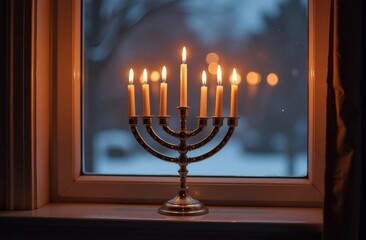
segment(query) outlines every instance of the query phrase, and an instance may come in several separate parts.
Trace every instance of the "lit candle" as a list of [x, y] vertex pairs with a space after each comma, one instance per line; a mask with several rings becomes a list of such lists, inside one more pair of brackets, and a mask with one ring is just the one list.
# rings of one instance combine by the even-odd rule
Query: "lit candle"
[[206, 117], [207, 115], [207, 94], [206, 77], [206, 73], [204, 70], [202, 73], [202, 83], [201, 90], [200, 107], [200, 117]]
[[163, 116], [167, 115], [167, 88], [166, 77], [167, 75], [166, 68], [167, 67], [163, 66], [162, 73], [162, 82], [160, 85], [160, 115]]
[[134, 78], [134, 73], [132, 67], [129, 72], [129, 79], [128, 92], [129, 110], [129, 116], [134, 116], [136, 115], [135, 108], [135, 90], [133, 82]]
[[233, 70], [232, 77], [231, 94], [231, 98], [230, 113], [230, 117], [237, 117], [236, 108], [237, 110], [237, 93], [238, 89], [237, 82], [237, 75], [235, 67]]
[[214, 117], [222, 117], [222, 104], [223, 94], [222, 77], [221, 69], [220, 64], [217, 69], [217, 80], [218, 84], [216, 88], [216, 98], [215, 113]]
[[187, 107], [187, 73], [186, 54], [186, 49], [187, 48], [183, 47], [182, 54], [182, 63], [180, 66], [180, 106], [183, 107]]
[[150, 103], [149, 88], [149, 84], [147, 84], [147, 71], [148, 70], [144, 69], [143, 74], [142, 95], [143, 107], [143, 112], [144, 116], [150, 116]]

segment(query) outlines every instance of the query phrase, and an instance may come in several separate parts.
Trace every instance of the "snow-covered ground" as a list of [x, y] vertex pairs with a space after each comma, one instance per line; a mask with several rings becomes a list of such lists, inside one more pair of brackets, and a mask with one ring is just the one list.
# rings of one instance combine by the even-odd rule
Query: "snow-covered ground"
[[[179, 166], [176, 164], [162, 161], [153, 156], [148, 153], [132, 138], [130, 133], [112, 130], [96, 137], [94, 154], [95, 158], [94, 163], [94, 174], [129, 175], [178, 175]], [[239, 141], [230, 141], [221, 151], [210, 158], [197, 163], [193, 163], [188, 166], [189, 176], [223, 176], [250, 177], [254, 176], [285, 177], [289, 177], [289, 161], [287, 155], [283, 153], [248, 153], [243, 150]], [[293, 160], [293, 169], [292, 176], [299, 177], [307, 176], [307, 158], [306, 154], [297, 154]], [[126, 157], [111, 157], [107, 155], [106, 149], [111, 146], [119, 146], [125, 149], [135, 149]], [[208, 149], [202, 149], [201, 152], [197, 151], [187, 155], [191, 156], [201, 154]], [[166, 154], [175, 157], [179, 154], [173, 151]]]

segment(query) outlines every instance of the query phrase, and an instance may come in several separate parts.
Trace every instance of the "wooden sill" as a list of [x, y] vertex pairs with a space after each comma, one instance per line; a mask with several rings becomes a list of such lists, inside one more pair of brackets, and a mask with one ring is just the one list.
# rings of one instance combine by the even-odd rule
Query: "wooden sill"
[[0, 211], [0, 239], [106, 239], [223, 239], [227, 240], [234, 239], [279, 239], [283, 240], [292, 239], [321, 239], [322, 227], [322, 208], [316, 208], [233, 207], [209, 206], [210, 214], [192, 217], [174, 217], [157, 214], [157, 205], [130, 205], [108, 204], [54, 203], [35, 210], [13, 211]]

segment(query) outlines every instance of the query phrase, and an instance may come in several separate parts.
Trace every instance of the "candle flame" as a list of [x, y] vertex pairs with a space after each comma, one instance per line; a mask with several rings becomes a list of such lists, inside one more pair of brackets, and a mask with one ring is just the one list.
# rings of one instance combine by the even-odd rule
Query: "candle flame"
[[134, 73], [132, 67], [129, 72], [129, 84], [133, 84], [134, 77]]
[[143, 71], [143, 83], [146, 84], [147, 84], [147, 72], [146, 67]]
[[222, 66], [218, 65], [217, 72], [217, 81], [219, 85], [222, 85], [222, 76], [221, 67]]
[[163, 66], [162, 73], [162, 81], [165, 82], [166, 81], [167, 73], [166, 68], [167, 67]]
[[233, 70], [232, 77], [232, 81], [235, 86], [237, 82], [237, 73], [235, 67]]
[[202, 76], [202, 85], [205, 86], [207, 81], [206, 73], [203, 69]]
[[185, 63], [186, 61], [186, 47], [183, 47], [182, 54], [182, 62]]

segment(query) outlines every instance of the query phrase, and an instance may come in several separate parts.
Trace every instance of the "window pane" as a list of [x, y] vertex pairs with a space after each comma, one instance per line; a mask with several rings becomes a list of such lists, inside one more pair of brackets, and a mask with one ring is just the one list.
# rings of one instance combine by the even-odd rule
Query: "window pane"
[[[227, 145], [219, 152], [208, 159], [188, 166], [189, 176], [278, 177], [307, 177], [308, 108], [308, 2], [303, 0], [150, 0], [114, 0], [84, 0], [83, 5], [83, 168], [84, 174], [139, 175], [177, 175], [178, 165], [162, 161], [145, 151], [135, 140], [127, 122], [128, 112], [127, 90], [129, 69], [133, 67], [135, 74], [136, 114], [142, 115], [141, 83], [143, 68], [148, 70], [152, 115], [159, 115], [159, 85], [161, 81], [161, 69], [165, 65], [167, 69], [169, 125], [173, 129], [178, 131], [179, 125], [177, 107], [179, 103], [179, 83], [182, 46], [187, 47], [188, 83], [188, 104], [190, 108], [187, 126], [190, 131], [196, 128], [200, 99], [201, 74], [204, 69], [207, 73], [208, 101], [208, 116], [214, 115], [217, 65], [221, 65], [224, 91], [223, 104], [223, 115], [230, 115], [230, 75], [235, 67], [238, 73], [238, 106], [239, 124]], [[210, 143], [196, 151], [189, 152], [187, 156], [195, 156], [209, 151], [221, 141], [227, 130], [226, 121], [219, 133]], [[149, 137], [141, 123], [138, 128], [143, 137], [157, 151], [176, 158], [179, 153], [161, 146]], [[177, 143], [176, 139], [164, 133], [154, 118], [153, 129], [166, 141]], [[210, 120], [205, 130], [193, 139], [189, 139], [189, 143], [197, 142], [209, 134], [212, 125]]]

